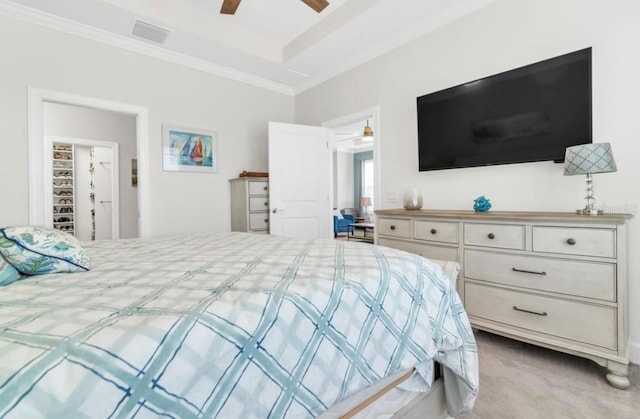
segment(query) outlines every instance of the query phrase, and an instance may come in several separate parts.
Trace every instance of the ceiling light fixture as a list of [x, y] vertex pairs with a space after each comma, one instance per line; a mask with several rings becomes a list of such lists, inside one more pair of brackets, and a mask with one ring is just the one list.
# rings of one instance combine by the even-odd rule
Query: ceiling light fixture
[[373, 141], [373, 131], [371, 127], [369, 125], [367, 119], [366, 125], [364, 128], [362, 136], [363, 141]]

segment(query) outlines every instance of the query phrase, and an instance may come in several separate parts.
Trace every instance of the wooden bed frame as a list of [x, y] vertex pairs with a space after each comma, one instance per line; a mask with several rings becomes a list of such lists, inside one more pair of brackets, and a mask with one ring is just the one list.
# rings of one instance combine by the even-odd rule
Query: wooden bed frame
[[[448, 417], [447, 410], [447, 405], [444, 384], [444, 378], [442, 374], [437, 374], [439, 377], [435, 379], [432, 385], [431, 391], [419, 394], [405, 405], [394, 413], [392, 419], [440, 419]], [[341, 419], [349, 419], [356, 418], [361, 419], [371, 417], [372, 411], [375, 412], [373, 407], [375, 403], [401, 383], [407, 379], [413, 374], [414, 370], [411, 369], [387, 384], [365, 399], [360, 401], [361, 396], [357, 394], [341, 402], [333, 407], [327, 412], [319, 417], [319, 419], [326, 419], [338, 417]], [[436, 371], [441, 370], [438, 365]]]
[[405, 407], [392, 416], [393, 419], [439, 419], [448, 417], [446, 397], [444, 386], [444, 378], [442, 377], [433, 383], [431, 391], [417, 397]]

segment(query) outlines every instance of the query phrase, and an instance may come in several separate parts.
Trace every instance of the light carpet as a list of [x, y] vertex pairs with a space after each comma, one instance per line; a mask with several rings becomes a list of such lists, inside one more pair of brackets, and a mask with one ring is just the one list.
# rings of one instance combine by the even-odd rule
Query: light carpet
[[619, 390], [609, 385], [605, 378], [606, 370], [592, 361], [513, 340], [484, 332], [478, 330], [476, 337], [478, 345], [480, 368], [480, 392], [472, 413], [461, 417], [465, 419], [521, 418], [528, 419], [578, 418], [583, 419], [640, 419], [640, 366], [632, 364], [630, 368], [630, 376], [631, 386], [626, 390]]

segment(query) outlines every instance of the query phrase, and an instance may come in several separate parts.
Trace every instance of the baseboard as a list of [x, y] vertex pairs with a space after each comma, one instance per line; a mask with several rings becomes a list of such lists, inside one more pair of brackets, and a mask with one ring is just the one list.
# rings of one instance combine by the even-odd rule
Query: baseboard
[[630, 362], [636, 364], [640, 364], [640, 343], [635, 343], [631, 342], [630, 345]]

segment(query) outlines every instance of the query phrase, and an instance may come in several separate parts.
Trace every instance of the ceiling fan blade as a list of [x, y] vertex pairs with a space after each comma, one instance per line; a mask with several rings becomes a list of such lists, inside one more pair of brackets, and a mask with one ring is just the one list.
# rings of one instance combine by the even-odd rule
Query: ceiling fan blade
[[302, 1], [314, 10], [319, 13], [330, 4], [327, 0], [300, 0]]
[[235, 14], [241, 0], [223, 0], [223, 3], [220, 12], [222, 14], [227, 14], [231, 15]]

